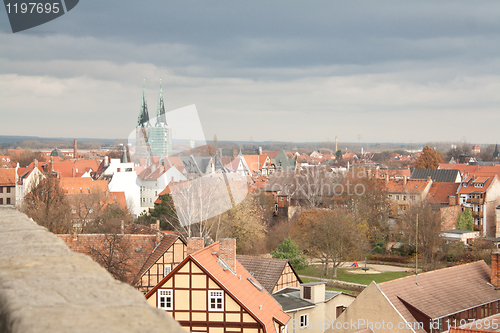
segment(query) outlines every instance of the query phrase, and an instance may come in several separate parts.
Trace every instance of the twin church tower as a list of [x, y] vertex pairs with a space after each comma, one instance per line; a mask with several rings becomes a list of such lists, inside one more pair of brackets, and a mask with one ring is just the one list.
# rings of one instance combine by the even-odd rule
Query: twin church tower
[[171, 127], [167, 124], [161, 84], [161, 79], [160, 85], [156, 117], [150, 120], [145, 93], [145, 86], [144, 84], [140, 113], [138, 119], [136, 130], [136, 139], [135, 156], [139, 157], [160, 156], [170, 155], [172, 150], [172, 136]]

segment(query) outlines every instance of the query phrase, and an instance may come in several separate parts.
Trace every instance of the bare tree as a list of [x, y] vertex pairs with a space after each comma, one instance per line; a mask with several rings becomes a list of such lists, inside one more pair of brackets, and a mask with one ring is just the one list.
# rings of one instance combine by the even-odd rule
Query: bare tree
[[[438, 210], [434, 210], [432, 205], [425, 202], [420, 203], [416, 203], [410, 206], [403, 216], [402, 223], [402, 231], [404, 236], [409, 244], [414, 244], [418, 243], [418, 249], [423, 258], [423, 267], [424, 269], [428, 268], [428, 264], [431, 264], [434, 270], [439, 248], [443, 240], [439, 237], [442, 227], [441, 217]], [[418, 222], [418, 235], [417, 232], [417, 220]]]
[[230, 176], [223, 174], [214, 174], [212, 175], [194, 179], [190, 181], [177, 183], [171, 185], [171, 194], [173, 199], [178, 220], [180, 227], [179, 231], [187, 237], [197, 236], [206, 238], [215, 233], [214, 230], [220, 227], [221, 219], [216, 217], [233, 207], [244, 199], [248, 190], [246, 180], [237, 180], [242, 177], [236, 174]]
[[364, 244], [362, 236], [361, 238], [353, 215], [348, 211], [344, 209], [328, 210], [330, 209], [313, 209], [302, 212], [291, 233], [303, 249], [307, 249], [310, 255], [321, 259], [324, 265], [324, 274], [327, 275], [329, 262], [333, 264], [333, 276], [337, 277], [337, 269], [341, 264], [347, 260], [356, 258], [364, 249]]
[[25, 196], [21, 210], [27, 215], [40, 225], [45, 227], [52, 232], [58, 234], [70, 233], [72, 229], [70, 218], [70, 207], [67, 202], [64, 194], [59, 184], [59, 180], [54, 177], [46, 176], [48, 177], [39, 180], [37, 185]]
[[132, 258], [131, 254], [134, 250], [129, 238], [125, 235], [114, 233], [102, 235], [102, 243], [89, 246], [87, 252], [93, 259], [112, 274], [114, 278], [124, 282], [130, 282], [133, 277], [131, 275], [131, 267], [129, 262]]

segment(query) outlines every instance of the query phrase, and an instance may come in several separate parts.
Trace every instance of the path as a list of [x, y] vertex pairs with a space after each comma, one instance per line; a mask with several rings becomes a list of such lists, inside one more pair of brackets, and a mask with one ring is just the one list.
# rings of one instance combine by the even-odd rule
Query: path
[[364, 288], [368, 286], [367, 285], [356, 283], [338, 280], [336, 279], [332, 279], [322, 278], [310, 276], [303, 275], [299, 275], [299, 277], [304, 278], [306, 278], [318, 280], [326, 282], [335, 282], [341, 284], [349, 285], [353, 286], [362, 287]]

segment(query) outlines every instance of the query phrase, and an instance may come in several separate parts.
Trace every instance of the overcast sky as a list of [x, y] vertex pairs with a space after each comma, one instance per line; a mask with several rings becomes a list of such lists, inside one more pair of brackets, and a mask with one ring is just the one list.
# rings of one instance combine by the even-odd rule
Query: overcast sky
[[13, 34], [9, 26], [5, 7], [0, 7], [0, 135], [30, 135], [58, 137], [126, 138], [136, 124], [139, 112], [144, 78], [150, 116], [155, 117], [160, 79], [162, 83], [166, 110], [172, 110], [195, 104], [207, 140], [216, 133], [219, 140], [333, 141], [337, 134], [339, 141], [384, 142], [466, 141], [472, 143], [497, 143], [500, 138], [500, 1], [233, 1], [174, 1], [82, 0], [75, 8], [59, 18], [38, 27]]

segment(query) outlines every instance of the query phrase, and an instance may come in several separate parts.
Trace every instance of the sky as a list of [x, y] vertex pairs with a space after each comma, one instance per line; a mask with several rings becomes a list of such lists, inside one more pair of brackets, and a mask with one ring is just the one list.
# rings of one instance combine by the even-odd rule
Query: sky
[[[126, 138], [136, 125], [144, 84], [151, 119], [155, 116], [161, 79], [166, 111], [195, 105], [205, 138], [232, 141], [276, 141], [309, 142], [334, 141], [336, 135], [341, 142], [391, 142], [466, 141], [472, 143], [495, 143], [499, 141], [500, 107], [500, 1], [294, 1], [245, 1], [199, 0], [177, 1], [81, 0], [74, 9], [53, 21], [22, 32], [12, 33], [4, 6], [0, 7], [0, 135], [32, 135], [46, 137]], [[173, 128], [174, 138], [181, 138], [183, 130]]]

